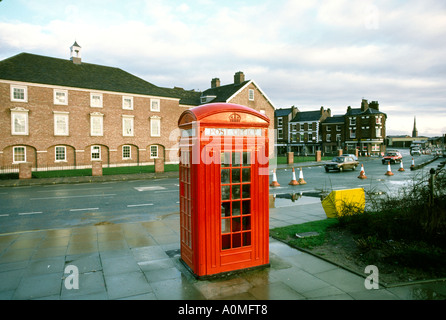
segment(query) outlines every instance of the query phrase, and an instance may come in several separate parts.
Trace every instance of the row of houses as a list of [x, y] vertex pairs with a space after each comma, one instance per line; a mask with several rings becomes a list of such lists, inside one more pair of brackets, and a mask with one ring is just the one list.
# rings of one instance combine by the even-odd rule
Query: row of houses
[[374, 155], [385, 152], [386, 123], [387, 115], [379, 110], [379, 103], [376, 101], [369, 102], [362, 98], [360, 108], [347, 107], [346, 114], [332, 115], [331, 109], [322, 107], [318, 110], [310, 111], [301, 111], [295, 107], [275, 110], [275, 127], [277, 131], [277, 153], [281, 155], [291, 152], [301, 155], [315, 154], [316, 151], [321, 150], [322, 154], [329, 155], [337, 153], [337, 150], [342, 149], [344, 153], [355, 153], [357, 149], [359, 154], [370, 155]]
[[[243, 72], [234, 73], [234, 83], [221, 85], [219, 77], [210, 81], [210, 88], [203, 91], [187, 90], [178, 87], [168, 88], [157, 86], [119, 68], [86, 63], [81, 58], [81, 47], [75, 42], [70, 48], [70, 59], [63, 59], [27, 53], [22, 53], [0, 61], [0, 167], [28, 162], [36, 168], [53, 167], [89, 167], [94, 160], [100, 160], [106, 166], [117, 166], [151, 164], [158, 158], [164, 158], [166, 163], [178, 163], [179, 149], [178, 143], [179, 137], [178, 120], [183, 111], [202, 104], [214, 102], [224, 102], [245, 105], [273, 118], [275, 109], [271, 101], [253, 80], [246, 80]], [[271, 121], [271, 132], [275, 128]]]

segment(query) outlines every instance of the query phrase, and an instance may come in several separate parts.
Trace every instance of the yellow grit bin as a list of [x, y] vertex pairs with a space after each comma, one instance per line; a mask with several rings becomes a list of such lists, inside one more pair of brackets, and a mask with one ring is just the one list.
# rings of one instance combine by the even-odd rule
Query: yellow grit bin
[[343, 207], [354, 208], [354, 212], [364, 212], [365, 204], [365, 194], [363, 188], [357, 188], [353, 189], [338, 190], [332, 191], [326, 198], [322, 200], [322, 205], [325, 212], [328, 218], [334, 218], [338, 216], [342, 216], [344, 213]]

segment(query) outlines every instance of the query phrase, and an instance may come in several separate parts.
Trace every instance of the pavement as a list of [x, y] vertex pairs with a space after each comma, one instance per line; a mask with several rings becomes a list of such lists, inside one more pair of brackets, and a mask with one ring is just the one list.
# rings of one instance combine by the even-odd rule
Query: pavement
[[[202, 300], [434, 300], [446, 298], [446, 281], [431, 281], [387, 287], [380, 284], [378, 289], [366, 289], [365, 279], [369, 274], [360, 275], [305, 252], [297, 250], [270, 237], [270, 267], [257, 270], [247, 271], [224, 277], [207, 280], [197, 280], [180, 261], [180, 251], [179, 214], [175, 214], [156, 221], [115, 224], [103, 224], [69, 228], [0, 234], [0, 300]], [[302, 223], [327, 218], [318, 198], [304, 196], [295, 203], [288, 200], [276, 198], [275, 208], [270, 208], [270, 228]], [[153, 173], [134, 176], [116, 176], [0, 181], [0, 185], [17, 185], [93, 182], [111, 180], [154, 178]], [[173, 177], [176, 173], [165, 173], [156, 175]]]

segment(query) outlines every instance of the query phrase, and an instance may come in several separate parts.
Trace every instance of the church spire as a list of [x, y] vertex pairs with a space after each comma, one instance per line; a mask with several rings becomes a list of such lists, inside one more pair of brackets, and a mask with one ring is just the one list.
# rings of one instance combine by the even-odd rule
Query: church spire
[[416, 115], [414, 118], [414, 122], [412, 134], [412, 137], [418, 137], [418, 131], [416, 127]]

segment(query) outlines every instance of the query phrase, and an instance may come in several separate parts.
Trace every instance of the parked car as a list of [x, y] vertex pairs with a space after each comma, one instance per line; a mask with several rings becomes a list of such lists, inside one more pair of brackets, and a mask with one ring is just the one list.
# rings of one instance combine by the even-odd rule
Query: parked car
[[389, 150], [384, 156], [382, 159], [382, 164], [393, 163], [399, 163], [401, 162], [403, 157], [402, 156], [400, 152], [393, 150]]
[[417, 155], [421, 155], [421, 150], [418, 148], [414, 148], [410, 150], [410, 153], [412, 156]]
[[356, 161], [358, 161], [358, 159], [356, 155], [352, 154], [344, 154], [340, 156], [347, 156], [351, 157]]
[[325, 164], [325, 171], [328, 172], [331, 170], [336, 170], [341, 172], [347, 169], [350, 169], [355, 170], [358, 165], [359, 165], [359, 162], [355, 160], [350, 156], [337, 156], [339, 157], [334, 157], [331, 162]]

